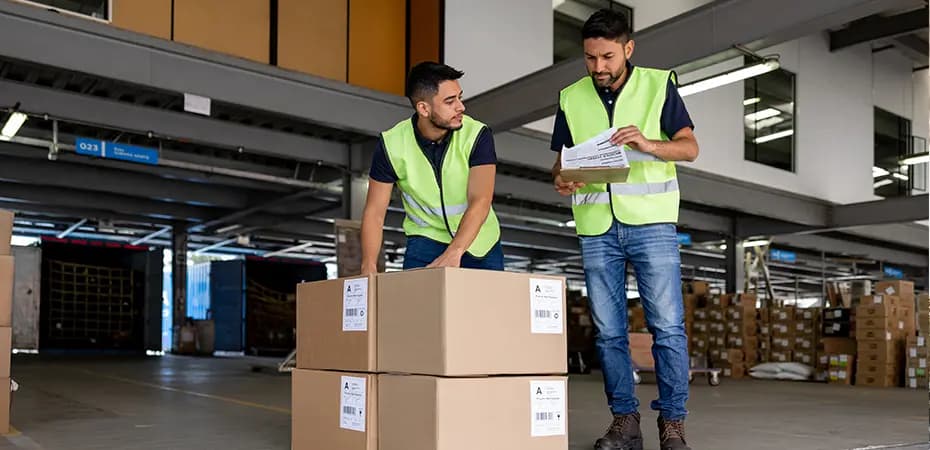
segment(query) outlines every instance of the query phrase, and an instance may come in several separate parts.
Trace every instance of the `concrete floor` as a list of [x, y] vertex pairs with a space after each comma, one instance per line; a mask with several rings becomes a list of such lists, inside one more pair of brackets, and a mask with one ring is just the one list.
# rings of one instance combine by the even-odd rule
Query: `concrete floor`
[[[82, 450], [87, 449], [216, 449], [231, 450], [290, 449], [290, 376], [251, 372], [251, 358], [130, 357], [56, 357], [21, 355], [14, 358], [14, 378], [22, 385], [14, 398], [12, 422], [17, 431], [0, 440], [0, 449]], [[910, 443], [895, 448], [928, 449], [928, 395], [926, 391], [858, 388], [807, 383], [740, 380], [725, 380], [717, 389], [697, 381], [693, 386], [689, 408], [689, 439], [694, 450], [847, 449]], [[571, 450], [587, 449], [604, 430], [610, 418], [605, 408], [599, 375], [573, 377], [570, 384], [570, 424]], [[648, 449], [657, 449], [654, 413], [644, 409], [643, 424]], [[637, 390], [644, 405], [655, 395], [655, 385], [644, 384]]]

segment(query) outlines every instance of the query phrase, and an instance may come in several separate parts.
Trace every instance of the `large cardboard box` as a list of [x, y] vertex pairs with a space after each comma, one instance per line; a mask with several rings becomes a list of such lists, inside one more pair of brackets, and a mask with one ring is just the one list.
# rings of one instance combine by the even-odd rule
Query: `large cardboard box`
[[755, 336], [758, 334], [758, 330], [757, 325], [755, 320], [747, 322], [733, 322], [729, 323], [727, 328], [727, 332], [732, 335], [749, 336]]
[[728, 306], [730, 302], [731, 296], [727, 295], [717, 295], [719, 296], [714, 296], [709, 299], [708, 304], [710, 306], [719, 308], [724, 309]]
[[11, 244], [13, 221], [13, 213], [8, 211], [0, 210], [0, 256], [6, 256], [11, 255]]
[[833, 384], [852, 385], [853, 383], [854, 366], [852, 364], [842, 367], [832, 367], [828, 369], [828, 383]]
[[794, 321], [795, 313], [795, 306], [791, 305], [786, 306], [771, 308], [771, 321], [783, 323], [787, 322], [789, 323]]
[[907, 377], [924, 377], [928, 376], [928, 362], [927, 358], [916, 358], [908, 360], [907, 369]]
[[825, 322], [823, 328], [823, 335], [826, 336], [840, 338], [850, 337], [853, 333], [851, 323], [847, 322]]
[[12, 342], [12, 327], [0, 327], [0, 378], [11, 378], [11, 364]]
[[814, 337], [804, 336], [796, 336], [794, 342], [794, 348], [799, 351], [812, 351], [817, 349], [818, 345], [818, 339]]
[[793, 356], [793, 361], [811, 366], [815, 366], [817, 363], [816, 350], [795, 350]]
[[705, 334], [710, 332], [710, 322], [703, 320], [695, 320], [692, 326], [692, 329], [695, 334]]
[[0, 434], [6, 434], [10, 433], [11, 429], [10, 423], [12, 394], [11, 389], [11, 378], [5, 378], [0, 380]]
[[0, 256], [0, 327], [12, 327], [12, 303], [14, 274], [14, 258], [11, 256]]
[[770, 361], [775, 362], [791, 362], [793, 357], [793, 352], [790, 350], [774, 350], [770, 352]]
[[822, 315], [820, 308], [797, 308], [795, 311], [795, 321], [819, 321]]
[[370, 372], [377, 372], [377, 300], [376, 277], [354, 277], [304, 283], [297, 286], [297, 367], [304, 369], [319, 369]]
[[378, 299], [378, 321], [377, 354], [379, 371], [442, 376], [460, 376], [514, 374], [563, 374], [567, 372], [565, 320], [565, 280], [561, 277], [505, 272], [444, 268], [380, 274], [377, 281]]
[[710, 286], [708, 282], [702, 281], [690, 281], [682, 284], [683, 294], [688, 295], [694, 295], [700, 297], [706, 297], [710, 292]]
[[857, 327], [856, 334], [856, 339], [860, 341], [870, 340], [871, 341], [891, 341], [897, 338], [898, 334], [895, 330], [875, 329], [869, 329]]
[[296, 369], [292, 372], [292, 450], [328, 449], [337, 450], [378, 450], [378, 404], [379, 392], [377, 375], [343, 372]]
[[898, 328], [898, 321], [896, 317], [890, 316], [883, 316], [881, 317], [860, 317], [857, 321], [857, 330], [894, 330]]
[[876, 294], [901, 297], [913, 297], [915, 293], [914, 290], [914, 283], [910, 281], [898, 280], [892, 281], [884, 281], [877, 283], [875, 290]]
[[828, 354], [840, 354], [855, 355], [857, 351], [857, 344], [855, 339], [845, 338], [826, 337], [821, 339], [821, 348], [823, 353]]
[[922, 336], [908, 336], [906, 342], [908, 358], [928, 357], [928, 350], [926, 338]]
[[874, 295], [862, 297], [859, 305], [856, 309], [856, 318], [857, 322], [865, 318], [886, 317], [896, 317], [897, 313], [896, 308], [898, 304], [898, 297], [882, 295]]
[[864, 363], [860, 360], [857, 364], [856, 377], [856, 386], [884, 387], [893, 387], [898, 385], [899, 375], [900, 371], [898, 367], [888, 365], [884, 365]]
[[563, 450], [568, 448], [568, 426], [567, 379], [563, 377], [499, 377], [477, 378], [442, 378], [427, 376], [380, 375], [378, 380], [379, 398], [379, 450], [463, 450], [488, 449]]
[[773, 337], [771, 340], [771, 348], [774, 350], [790, 350], [794, 349], [794, 344], [795, 342], [793, 338], [779, 337]]
[[861, 347], [857, 355], [857, 359], [860, 364], [867, 364], [874, 365], [902, 367], [903, 355], [901, 352], [895, 351], [890, 352], [880, 351], [862, 350]]

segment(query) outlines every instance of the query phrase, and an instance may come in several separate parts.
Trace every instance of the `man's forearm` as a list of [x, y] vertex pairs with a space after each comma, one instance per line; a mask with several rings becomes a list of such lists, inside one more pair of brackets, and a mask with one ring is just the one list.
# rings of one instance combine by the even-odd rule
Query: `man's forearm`
[[665, 161], [694, 161], [698, 153], [698, 146], [696, 140], [692, 138], [680, 138], [667, 141], [651, 141], [654, 145], [650, 152], [657, 157]]
[[483, 201], [479, 202], [470, 202], [464, 214], [456, 234], [449, 246], [450, 249], [463, 253], [469, 248], [474, 241], [487, 218], [490, 210], [490, 201]]
[[381, 249], [383, 237], [383, 216], [380, 221], [375, 218], [365, 218], [362, 223], [361, 235], [362, 251], [362, 268], [376, 266], [379, 254]]

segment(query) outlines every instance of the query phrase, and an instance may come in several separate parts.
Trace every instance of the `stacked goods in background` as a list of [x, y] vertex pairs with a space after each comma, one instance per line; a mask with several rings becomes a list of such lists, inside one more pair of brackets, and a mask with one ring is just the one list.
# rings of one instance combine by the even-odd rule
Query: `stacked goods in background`
[[918, 336], [908, 336], [906, 342], [907, 361], [906, 366], [906, 378], [905, 387], [913, 389], [921, 389], [926, 390], [930, 384], [928, 381], [928, 350], [925, 336], [922, 335]]
[[710, 287], [709, 283], [702, 281], [690, 281], [682, 284], [682, 290], [684, 306], [684, 312], [686, 332], [687, 336], [692, 336], [694, 332], [695, 313], [698, 308], [705, 305], [710, 295]]
[[762, 363], [771, 362], [772, 338], [771, 308], [760, 308], [758, 312], [757, 323], [758, 334], [757, 336], [759, 361]]
[[569, 291], [567, 295], [567, 342], [569, 357], [569, 370], [574, 372], [587, 373], [592, 365], [597, 363], [596, 342], [596, 333], [590, 308], [589, 299], [577, 291]]
[[874, 295], [861, 298], [856, 311], [856, 333], [857, 345], [856, 386], [888, 387], [899, 386], [903, 369], [904, 343], [905, 333], [899, 317], [899, 297], [888, 295]]
[[292, 449], [374, 450], [480, 448], [514, 448], [548, 450], [567, 450], [567, 411], [565, 281], [558, 277], [445, 268], [393, 273], [300, 284], [297, 297], [297, 368], [293, 371], [292, 416]]
[[794, 335], [794, 340], [792, 361], [814, 367], [818, 364], [817, 349], [820, 344], [821, 332], [821, 308], [799, 308], [795, 310]]
[[12, 304], [14, 273], [14, 261], [12, 256], [11, 245], [13, 221], [13, 213], [6, 211], [0, 210], [0, 434], [10, 433], [11, 391], [11, 363], [12, 341]]
[[770, 309], [771, 350], [769, 353], [769, 362], [793, 362], [796, 332], [795, 319], [796, 306], [791, 305], [785, 305], [787, 306], [774, 307]]
[[636, 303], [629, 302], [628, 311], [628, 330], [630, 333], [639, 332], [648, 332], [644, 309], [641, 303], [637, 301]]
[[[758, 312], [756, 306], [757, 299], [755, 294], [745, 294], [728, 295], [728, 305], [725, 310], [727, 361], [730, 369], [730, 373], [733, 378], [742, 378], [750, 368], [757, 364], [759, 360], [758, 327]], [[724, 377], [728, 371], [724, 369]]]
[[920, 336], [926, 337], [930, 336], [930, 297], [925, 293], [919, 296], [917, 300], [916, 313], [917, 327]]
[[712, 368], [726, 368], [729, 364], [729, 355], [727, 351], [727, 320], [726, 318], [727, 308], [732, 297], [728, 295], [715, 295], [710, 298], [706, 307], [707, 318], [706, 321], [708, 330], [707, 334], [708, 340], [708, 361]]
[[822, 371], [827, 371], [825, 376], [820, 375], [816, 378], [821, 381], [826, 381], [831, 384], [837, 384], [852, 385], [854, 381], [855, 365], [857, 346], [855, 339], [844, 337], [824, 337], [821, 340], [818, 350], [818, 374]]

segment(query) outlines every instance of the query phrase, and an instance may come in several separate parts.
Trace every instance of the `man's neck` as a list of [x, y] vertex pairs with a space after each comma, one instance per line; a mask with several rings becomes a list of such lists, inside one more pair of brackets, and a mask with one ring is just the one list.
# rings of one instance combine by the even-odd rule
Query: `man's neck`
[[416, 126], [421, 136], [433, 142], [439, 142], [443, 140], [447, 134], [449, 130], [434, 126], [431, 121], [425, 120], [421, 117], [417, 117]]

